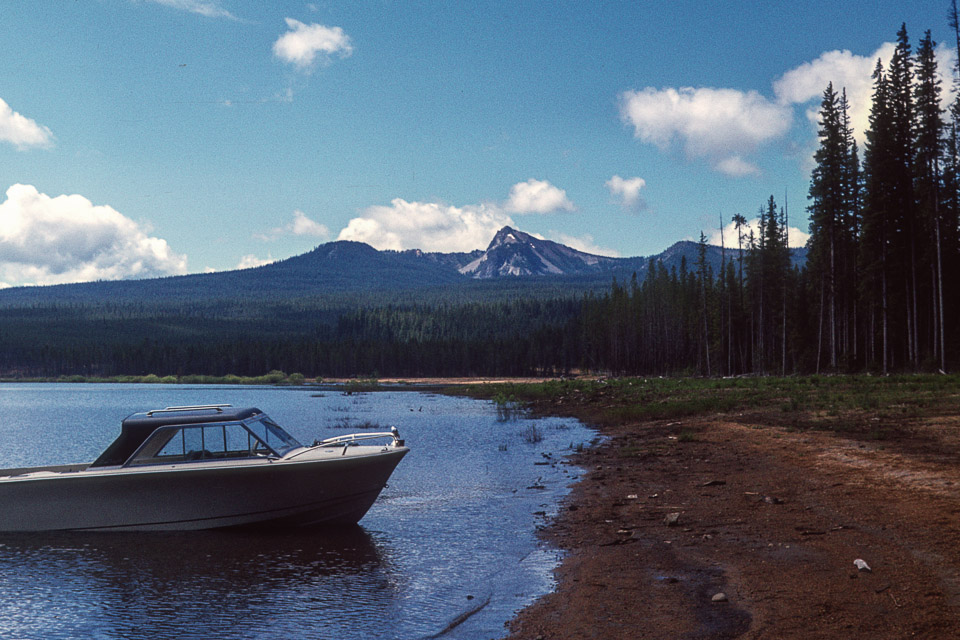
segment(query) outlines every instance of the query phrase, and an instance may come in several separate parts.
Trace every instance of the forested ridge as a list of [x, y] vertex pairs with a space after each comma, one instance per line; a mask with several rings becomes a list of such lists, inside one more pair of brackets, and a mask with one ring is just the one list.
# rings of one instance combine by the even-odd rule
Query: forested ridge
[[[743, 214], [735, 214], [736, 242], [720, 248], [707, 245], [703, 231], [697, 248], [668, 261], [655, 258], [636, 270], [575, 278], [524, 278], [466, 283], [439, 261], [423, 273], [416, 255], [379, 253], [365, 246], [332, 242], [302, 257], [256, 270], [252, 279], [237, 271], [217, 279], [219, 295], [210, 297], [210, 279], [191, 276], [156, 281], [156, 301], [146, 301], [135, 284], [95, 283], [79, 288], [17, 292], [0, 305], [0, 375], [11, 377], [87, 375], [259, 375], [274, 369], [314, 376], [531, 375], [584, 371], [650, 375], [719, 375], [952, 370], [960, 364], [960, 227], [960, 101], [945, 106], [929, 30], [913, 50], [903, 25], [890, 64], [877, 61], [869, 125], [862, 150], [857, 146], [844, 87], [825, 86], [819, 112], [818, 144], [804, 214], [798, 215], [772, 195], [758, 203], [759, 232], [754, 232]], [[807, 261], [798, 263], [788, 247], [790, 216], [811, 222]], [[297, 267], [306, 261], [334, 268], [331, 290], [309, 292], [314, 285]], [[368, 286], [354, 291], [347, 284], [361, 269]], [[391, 290], [382, 274], [393, 270], [404, 285]], [[954, 13], [950, 21], [960, 54], [960, 30]]]

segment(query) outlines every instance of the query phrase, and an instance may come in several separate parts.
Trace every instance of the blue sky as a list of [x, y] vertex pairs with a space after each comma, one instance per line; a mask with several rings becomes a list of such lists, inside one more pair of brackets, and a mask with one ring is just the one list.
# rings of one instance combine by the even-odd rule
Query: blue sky
[[711, 235], [736, 212], [752, 218], [769, 195], [789, 201], [792, 226], [807, 231], [805, 204], [816, 128], [809, 115], [828, 81], [849, 88], [860, 136], [864, 129], [873, 64], [888, 53], [902, 21], [915, 45], [928, 28], [941, 46], [941, 70], [948, 78], [953, 60], [945, 1], [856, 3], [840, 1], [781, 2], [270, 2], [230, 0], [79, 0], [72, 2], [5, 3], [0, 75], [0, 285], [139, 277], [230, 269], [294, 255], [336, 238], [365, 241], [379, 248], [461, 251], [484, 247], [503, 223], [589, 251], [622, 256], [651, 255], [682, 239]]

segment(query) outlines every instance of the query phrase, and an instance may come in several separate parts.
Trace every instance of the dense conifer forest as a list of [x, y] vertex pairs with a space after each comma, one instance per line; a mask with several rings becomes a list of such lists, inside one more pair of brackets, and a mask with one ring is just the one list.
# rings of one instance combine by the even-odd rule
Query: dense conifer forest
[[[0, 308], [0, 374], [9, 377], [89, 375], [259, 375], [272, 369], [318, 376], [438, 376], [560, 374], [576, 371], [648, 375], [724, 375], [841, 372], [946, 371], [960, 366], [960, 138], [960, 99], [944, 106], [931, 34], [927, 31], [914, 49], [903, 25], [890, 64], [877, 61], [866, 146], [857, 148], [844, 87], [825, 86], [819, 112], [818, 144], [805, 213], [810, 222], [809, 258], [803, 266], [794, 265], [788, 245], [789, 211], [773, 195], [758, 203], [759, 233], [751, 231], [743, 214], [734, 215], [737, 243], [723, 248], [718, 270], [702, 234], [696, 259], [668, 267], [654, 260], [633, 277], [621, 275], [598, 292], [556, 279], [530, 293], [523, 281], [498, 280], [464, 298], [460, 285], [441, 283], [428, 290], [384, 296], [375, 292], [306, 297], [264, 295], [204, 302], [176, 296], [176, 278], [163, 284], [171, 295], [153, 304], [116, 298], [114, 302], [87, 302], [81, 297], [64, 302], [26, 302]], [[950, 19], [960, 55], [960, 27], [954, 14]]]

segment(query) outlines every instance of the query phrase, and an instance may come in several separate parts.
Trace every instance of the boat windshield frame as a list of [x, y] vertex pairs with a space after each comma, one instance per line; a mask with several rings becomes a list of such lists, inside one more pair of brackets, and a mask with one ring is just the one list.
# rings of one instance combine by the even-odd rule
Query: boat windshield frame
[[[129, 457], [120, 467], [133, 467], [170, 464], [186, 464], [224, 460], [237, 460], [265, 458], [278, 459], [303, 445], [265, 414], [259, 413], [245, 419], [158, 426]], [[235, 448], [236, 443], [241, 441], [246, 436], [246, 447]], [[180, 443], [179, 450], [176, 445], [178, 434]], [[207, 433], [212, 436], [208, 442]]]

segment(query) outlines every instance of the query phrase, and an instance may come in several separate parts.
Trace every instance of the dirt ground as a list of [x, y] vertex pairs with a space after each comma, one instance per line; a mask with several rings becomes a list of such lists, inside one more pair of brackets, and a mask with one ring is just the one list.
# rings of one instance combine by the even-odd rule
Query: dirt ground
[[[641, 638], [960, 638], [960, 418], [927, 416], [883, 437], [781, 427], [760, 412], [606, 427], [607, 442], [578, 455], [574, 462], [587, 470], [544, 537], [569, 553], [557, 573], [558, 589], [525, 610], [511, 623], [512, 639]], [[854, 561], [863, 560], [871, 570], [859, 570]]]

